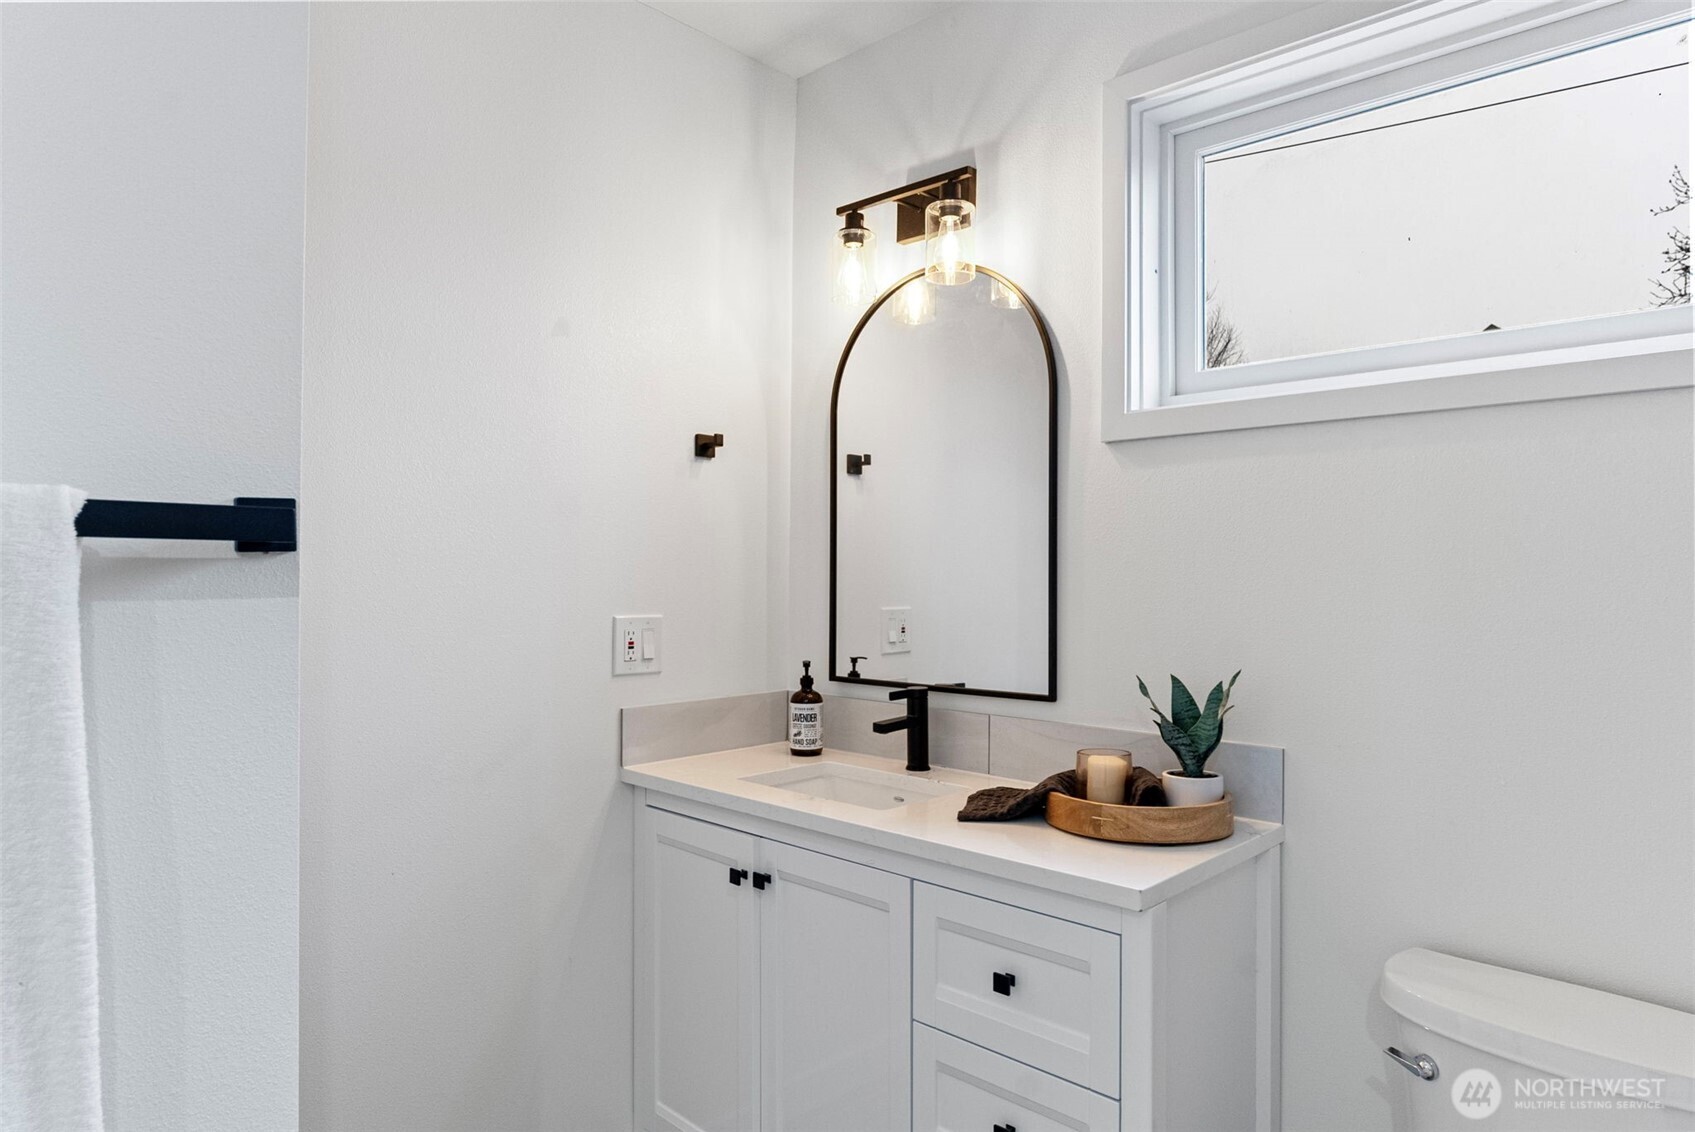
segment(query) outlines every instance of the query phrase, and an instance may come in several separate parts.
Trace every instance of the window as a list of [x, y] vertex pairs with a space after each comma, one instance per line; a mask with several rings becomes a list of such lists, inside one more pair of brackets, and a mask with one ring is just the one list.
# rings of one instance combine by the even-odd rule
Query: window
[[1110, 439], [1689, 385], [1689, 8], [1656, 2], [1497, 4], [1465, 0], [1406, 7], [1219, 70], [1208, 67], [1326, 19], [1322, 7], [1108, 85], [1108, 233], [1119, 270], [1109, 270], [1103, 431]]

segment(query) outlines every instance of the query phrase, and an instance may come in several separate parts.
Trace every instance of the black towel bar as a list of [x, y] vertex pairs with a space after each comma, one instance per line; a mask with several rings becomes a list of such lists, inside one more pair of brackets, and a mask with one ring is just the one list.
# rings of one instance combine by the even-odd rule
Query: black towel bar
[[74, 522], [79, 537], [231, 541], [238, 552], [291, 552], [296, 550], [296, 500], [292, 498], [240, 497], [231, 505], [215, 505], [96, 499], [88, 499]]

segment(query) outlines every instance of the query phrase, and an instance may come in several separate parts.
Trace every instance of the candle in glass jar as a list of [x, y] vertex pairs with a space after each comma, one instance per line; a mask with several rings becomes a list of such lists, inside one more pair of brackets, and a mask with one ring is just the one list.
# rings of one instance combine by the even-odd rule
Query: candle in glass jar
[[1112, 804], [1123, 804], [1125, 800], [1125, 786], [1130, 763], [1126, 758], [1115, 754], [1098, 754], [1087, 756], [1085, 779], [1086, 800]]

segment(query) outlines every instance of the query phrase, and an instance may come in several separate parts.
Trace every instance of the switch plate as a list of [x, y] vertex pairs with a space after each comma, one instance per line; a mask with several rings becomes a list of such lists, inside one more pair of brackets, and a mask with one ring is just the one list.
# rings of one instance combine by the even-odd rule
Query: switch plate
[[880, 636], [881, 650], [882, 655], [911, 652], [910, 637], [910, 627], [911, 607], [884, 607], [882, 611], [883, 619], [883, 631]]
[[661, 672], [661, 635], [662, 617], [655, 615], [642, 616], [616, 616], [614, 622], [612, 672], [614, 676], [653, 673]]

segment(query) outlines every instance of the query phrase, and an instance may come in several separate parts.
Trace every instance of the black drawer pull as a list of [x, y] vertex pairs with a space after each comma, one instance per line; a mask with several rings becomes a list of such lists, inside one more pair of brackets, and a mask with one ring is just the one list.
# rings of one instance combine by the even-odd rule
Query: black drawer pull
[[733, 885], [740, 886], [742, 882], [748, 875], [748, 870], [731, 867], [729, 870], [729, 883]]
[[763, 890], [771, 883], [772, 879], [770, 874], [757, 872], [752, 874], [752, 881], [753, 885], [756, 889]]
[[1011, 1125], [995, 1124], [993, 1127], [993, 1132], [1017, 1132], [1016, 1126]]
[[1010, 973], [994, 972], [992, 979], [994, 992], [1001, 995], [1010, 996], [1013, 988], [1016, 984], [1016, 976]]

